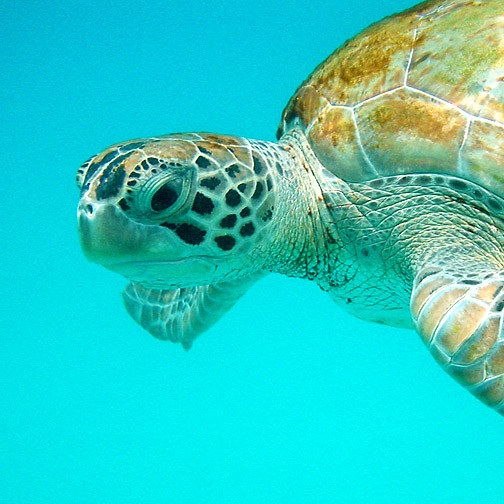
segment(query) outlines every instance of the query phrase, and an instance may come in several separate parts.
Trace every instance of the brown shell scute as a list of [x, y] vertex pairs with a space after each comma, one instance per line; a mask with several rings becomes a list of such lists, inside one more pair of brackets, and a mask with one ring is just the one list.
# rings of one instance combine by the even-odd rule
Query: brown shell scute
[[390, 95], [383, 95], [365, 103], [356, 110], [357, 122], [362, 143], [366, 148], [366, 153], [373, 166], [380, 167], [379, 174], [386, 175], [428, 169], [432, 171], [447, 172], [458, 163], [458, 149], [463, 140], [467, 122], [461, 114], [448, 104], [433, 102], [422, 95], [405, 89], [401, 89]]
[[322, 63], [297, 91], [285, 108], [278, 136], [295, 127], [304, 129], [311, 145], [322, 163], [335, 174], [349, 181], [364, 181], [372, 178], [406, 172], [439, 172], [460, 176], [477, 182], [504, 197], [504, 43], [504, 0], [446, 0], [425, 2], [402, 13], [375, 24], [345, 44]]

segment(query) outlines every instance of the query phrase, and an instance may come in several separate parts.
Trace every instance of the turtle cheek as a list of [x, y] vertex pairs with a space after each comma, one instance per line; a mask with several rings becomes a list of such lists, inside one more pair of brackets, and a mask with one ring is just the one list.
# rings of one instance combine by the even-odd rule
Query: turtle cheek
[[174, 218], [160, 224], [174, 232], [179, 239], [186, 244], [193, 246], [204, 246], [209, 234], [207, 230], [211, 230], [215, 225], [215, 216], [212, 215], [217, 205], [214, 200], [201, 192], [197, 192], [191, 202], [187, 212], [182, 215], [178, 215]]

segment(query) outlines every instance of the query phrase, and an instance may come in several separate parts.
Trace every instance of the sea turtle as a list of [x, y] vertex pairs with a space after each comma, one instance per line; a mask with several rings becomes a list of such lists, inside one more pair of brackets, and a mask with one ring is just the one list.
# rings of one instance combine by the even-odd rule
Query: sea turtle
[[369, 27], [337, 50], [299, 87], [284, 110], [276, 142], [256, 141], [234, 136], [198, 133], [175, 134], [118, 143], [84, 163], [76, 175], [81, 192], [78, 215], [81, 244], [88, 258], [131, 279], [123, 295], [130, 315], [155, 337], [180, 342], [185, 347], [229, 309], [254, 281], [271, 271], [312, 280], [355, 316], [389, 325], [416, 329], [438, 363], [477, 397], [504, 415], [504, 330], [502, 326], [504, 303], [504, 0], [438, 0], [426, 2]]

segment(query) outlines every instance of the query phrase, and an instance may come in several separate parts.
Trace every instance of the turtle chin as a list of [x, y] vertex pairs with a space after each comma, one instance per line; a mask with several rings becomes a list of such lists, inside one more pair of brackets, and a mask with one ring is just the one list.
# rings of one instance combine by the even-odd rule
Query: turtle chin
[[186, 287], [203, 284], [205, 280], [214, 278], [218, 267], [212, 257], [208, 256], [190, 254], [171, 239], [168, 231], [156, 225], [143, 225], [131, 220], [113, 204], [94, 204], [81, 204], [78, 211], [78, 223], [81, 246], [85, 255], [89, 260], [97, 263], [135, 282], [149, 287], [164, 288]]
[[145, 287], [159, 289], [171, 289], [185, 287], [193, 287], [212, 282], [218, 267], [208, 259], [197, 257], [188, 258], [176, 261], [132, 261], [120, 263], [103, 265], [110, 270], [120, 274], [128, 279]]

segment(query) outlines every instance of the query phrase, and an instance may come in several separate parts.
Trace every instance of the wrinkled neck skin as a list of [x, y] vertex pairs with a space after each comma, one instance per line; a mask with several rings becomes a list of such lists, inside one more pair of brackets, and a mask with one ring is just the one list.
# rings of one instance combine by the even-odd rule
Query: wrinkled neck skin
[[281, 166], [281, 173], [275, 173], [275, 212], [269, 227], [269, 239], [260, 244], [256, 254], [261, 258], [266, 271], [278, 273], [293, 277], [306, 278], [317, 281], [325, 274], [328, 255], [331, 251], [327, 248], [327, 243], [333, 241], [325, 230], [328, 215], [321, 215], [324, 211], [322, 190], [313, 172], [313, 167], [322, 168], [309, 146], [303, 133], [295, 132], [284, 136], [278, 144], [269, 144], [268, 149], [275, 149], [275, 157]]
[[424, 267], [435, 264], [453, 270], [471, 273], [488, 270], [491, 265], [504, 270], [504, 212], [495, 211], [499, 204], [504, 210], [504, 201], [477, 185], [453, 177], [441, 175], [397, 175], [361, 183], [347, 183], [332, 174], [319, 163], [301, 131], [294, 130], [283, 138], [279, 144], [294, 156], [303, 183], [311, 183], [311, 187], [299, 189], [313, 198], [305, 203], [304, 213], [316, 211], [316, 216], [311, 215], [312, 233], [296, 243], [298, 250], [302, 243], [308, 254], [298, 254], [298, 258], [307, 257], [305, 270], [298, 268], [298, 275], [313, 279], [348, 311], [359, 318], [394, 326], [411, 328], [410, 299], [415, 275]]

